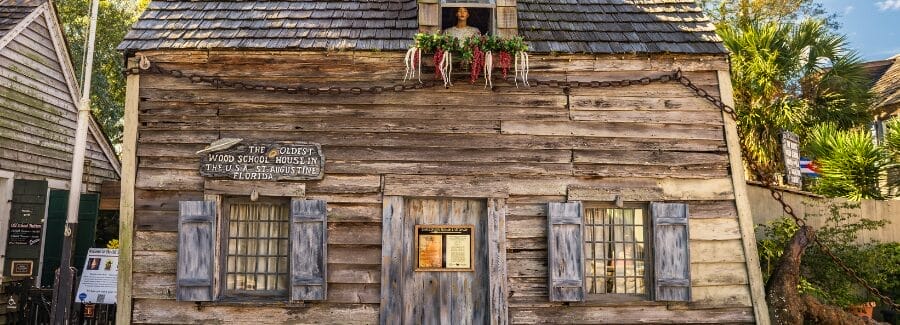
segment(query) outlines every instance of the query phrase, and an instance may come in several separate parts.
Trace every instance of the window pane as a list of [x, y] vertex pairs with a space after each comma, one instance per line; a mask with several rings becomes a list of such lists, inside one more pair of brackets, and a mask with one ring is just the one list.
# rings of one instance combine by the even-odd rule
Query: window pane
[[636, 294], [641, 295], [646, 294], [646, 288], [644, 284], [645, 259], [644, 246], [646, 232], [644, 228], [645, 222], [642, 209], [628, 208], [624, 209], [608, 208], [600, 209], [586, 209], [585, 214], [586, 279], [588, 292], [600, 294], [607, 293]]
[[288, 206], [282, 204], [259, 202], [250, 203], [235, 203], [229, 205], [229, 232], [226, 268], [226, 290], [232, 292], [272, 292], [287, 291], [287, 265], [289, 214]]

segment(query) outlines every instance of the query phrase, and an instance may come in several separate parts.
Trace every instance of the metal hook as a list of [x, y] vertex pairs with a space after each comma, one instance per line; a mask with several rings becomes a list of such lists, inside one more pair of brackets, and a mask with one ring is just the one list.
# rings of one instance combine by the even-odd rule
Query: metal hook
[[150, 62], [148, 58], [146, 56], [142, 55], [138, 55], [139, 59], [139, 66], [142, 70], [146, 70], [150, 68]]

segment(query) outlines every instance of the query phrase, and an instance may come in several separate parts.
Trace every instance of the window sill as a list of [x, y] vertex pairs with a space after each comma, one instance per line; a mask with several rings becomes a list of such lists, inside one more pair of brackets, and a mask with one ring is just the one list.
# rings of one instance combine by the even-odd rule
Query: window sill
[[645, 296], [614, 294], [587, 294], [584, 302], [576, 302], [570, 303], [570, 305], [577, 306], [662, 306], [667, 305], [668, 302], [650, 300]]
[[303, 301], [293, 302], [285, 301], [263, 300], [226, 300], [222, 301], [196, 302], [198, 309], [202, 309], [204, 307], [262, 307], [285, 308], [301, 308], [310, 306], [307, 302]]

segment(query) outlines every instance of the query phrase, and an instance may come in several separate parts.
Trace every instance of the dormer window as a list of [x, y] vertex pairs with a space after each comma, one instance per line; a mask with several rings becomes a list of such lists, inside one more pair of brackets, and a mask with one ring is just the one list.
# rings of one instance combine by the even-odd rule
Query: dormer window
[[455, 26], [459, 25], [459, 8], [466, 8], [467, 14], [466, 25], [477, 28], [482, 35], [496, 35], [495, 24], [496, 17], [495, 12], [496, 3], [492, 0], [441, 0], [441, 16], [440, 25], [442, 31]]
[[467, 26], [478, 28], [482, 35], [495, 35], [503, 37], [512, 37], [517, 35], [517, 13], [515, 0], [418, 0], [419, 15], [418, 20], [420, 32], [431, 33], [437, 33], [454, 26], [458, 23], [457, 13], [460, 7], [466, 7], [468, 14]]

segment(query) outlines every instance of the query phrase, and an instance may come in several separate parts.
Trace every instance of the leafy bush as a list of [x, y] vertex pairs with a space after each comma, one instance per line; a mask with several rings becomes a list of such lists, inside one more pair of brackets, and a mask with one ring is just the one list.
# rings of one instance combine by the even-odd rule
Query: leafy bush
[[[855, 244], [861, 230], [875, 230], [883, 227], [889, 222], [882, 220], [876, 221], [859, 217], [845, 210], [859, 208], [857, 203], [831, 204], [823, 226], [816, 231], [817, 238], [848, 266], [854, 270], [873, 287], [897, 300], [900, 289], [900, 243], [879, 243]], [[830, 304], [844, 307], [876, 299], [871, 297], [817, 245], [809, 245], [801, 261], [801, 280], [799, 288], [802, 293], [813, 295]], [[762, 238], [758, 243], [758, 247], [763, 276], [766, 282], [776, 267], [785, 247], [798, 228], [792, 219], [784, 217], [757, 227], [758, 235]]]
[[827, 123], [816, 127], [810, 132], [806, 146], [806, 151], [814, 157], [819, 165], [821, 177], [812, 184], [811, 188], [814, 192], [831, 197], [844, 197], [852, 200], [871, 199], [885, 199], [890, 193], [882, 190], [881, 185], [885, 180], [885, 172], [895, 164], [888, 149], [884, 146], [878, 146], [873, 143], [871, 135], [862, 129], [841, 131], [835, 125]]

